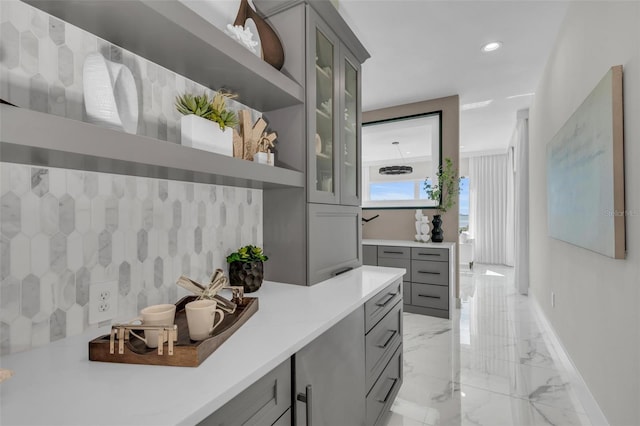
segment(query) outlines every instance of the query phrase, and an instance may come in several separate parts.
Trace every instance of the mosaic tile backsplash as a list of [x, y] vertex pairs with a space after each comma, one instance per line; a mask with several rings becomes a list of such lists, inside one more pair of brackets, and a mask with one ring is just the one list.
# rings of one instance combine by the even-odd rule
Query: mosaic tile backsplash
[[[172, 142], [180, 143], [180, 115], [174, 107], [175, 96], [186, 92], [197, 94], [205, 92], [212, 96], [213, 91], [203, 86], [68, 23], [62, 21], [31, 6], [16, 0], [0, 0], [0, 97], [20, 107], [83, 121], [87, 121], [84, 108], [82, 75], [85, 58], [89, 53], [100, 52], [106, 59], [126, 65], [133, 74], [138, 94], [139, 120], [137, 134]], [[237, 102], [228, 100], [231, 110], [250, 109]], [[251, 110], [254, 121], [261, 115], [258, 111]]]
[[5, 354], [24, 350], [79, 333], [96, 326], [88, 322], [89, 287], [93, 284], [108, 281], [117, 281], [119, 290], [117, 321], [135, 317], [141, 308], [156, 303], [173, 303], [186, 293], [174, 284], [181, 274], [204, 282], [217, 267], [226, 268], [225, 256], [244, 244], [262, 245], [262, 190], [257, 190], [80, 171], [0, 163], [0, 353]]

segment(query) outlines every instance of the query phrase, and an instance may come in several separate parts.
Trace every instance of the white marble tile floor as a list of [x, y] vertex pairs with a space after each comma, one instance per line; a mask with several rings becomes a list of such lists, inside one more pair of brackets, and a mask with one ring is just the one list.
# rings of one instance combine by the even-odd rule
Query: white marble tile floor
[[385, 426], [459, 426], [463, 425], [486, 426], [548, 426], [592, 426], [562, 365], [543, 331], [539, 326], [529, 297], [518, 294], [515, 288], [513, 268], [501, 266], [476, 264], [472, 272], [461, 272], [461, 307], [450, 320], [407, 313], [404, 314], [404, 382], [392, 407]]

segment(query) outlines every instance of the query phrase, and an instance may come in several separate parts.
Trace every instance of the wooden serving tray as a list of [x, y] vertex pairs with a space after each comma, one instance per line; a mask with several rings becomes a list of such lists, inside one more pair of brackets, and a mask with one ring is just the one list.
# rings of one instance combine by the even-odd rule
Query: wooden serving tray
[[258, 309], [258, 298], [243, 297], [233, 314], [226, 314], [222, 322], [214, 331], [213, 336], [201, 341], [192, 341], [189, 337], [185, 308], [186, 304], [197, 299], [197, 296], [187, 296], [176, 303], [176, 312], [175, 323], [178, 328], [178, 339], [174, 346], [174, 355], [168, 355], [166, 342], [163, 355], [158, 355], [157, 348], [149, 348], [141, 340], [134, 338], [127, 341], [124, 346], [124, 354], [110, 353], [110, 335], [101, 336], [89, 342], [89, 360], [106, 362], [140, 364], [197, 367], [250, 318]]

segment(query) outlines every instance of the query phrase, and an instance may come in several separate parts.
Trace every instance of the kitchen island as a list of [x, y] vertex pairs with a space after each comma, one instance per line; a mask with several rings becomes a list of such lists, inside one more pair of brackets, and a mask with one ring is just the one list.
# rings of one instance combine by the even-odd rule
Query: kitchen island
[[265, 281], [262, 288], [249, 296], [259, 298], [259, 311], [215, 352], [197, 368], [136, 365], [94, 362], [88, 361], [88, 341], [110, 331], [105, 327], [64, 339], [30, 351], [3, 356], [0, 361], [0, 367], [14, 370], [15, 376], [1, 385], [0, 425], [184, 425], [197, 424], [336, 325], [400, 279], [405, 271], [401, 269], [363, 266], [311, 287], [305, 287]]

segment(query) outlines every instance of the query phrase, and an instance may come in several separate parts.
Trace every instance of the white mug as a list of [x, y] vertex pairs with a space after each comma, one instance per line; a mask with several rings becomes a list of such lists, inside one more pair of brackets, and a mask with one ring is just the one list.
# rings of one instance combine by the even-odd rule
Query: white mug
[[[139, 322], [143, 325], [166, 326], [173, 326], [175, 319], [176, 306], [172, 304], [162, 304], [158, 305], [152, 305], [141, 310], [141, 315], [128, 323], [131, 324], [135, 322]], [[131, 334], [144, 342], [150, 348], [157, 348], [160, 332], [155, 330], [146, 330], [144, 338], [132, 331]]]
[[[185, 307], [188, 325], [190, 339], [195, 341], [207, 339], [216, 327], [224, 320], [224, 313], [221, 309], [217, 309], [217, 301], [204, 299], [202, 300], [198, 300], [188, 303]], [[215, 321], [216, 314], [219, 314], [219, 319]]]

